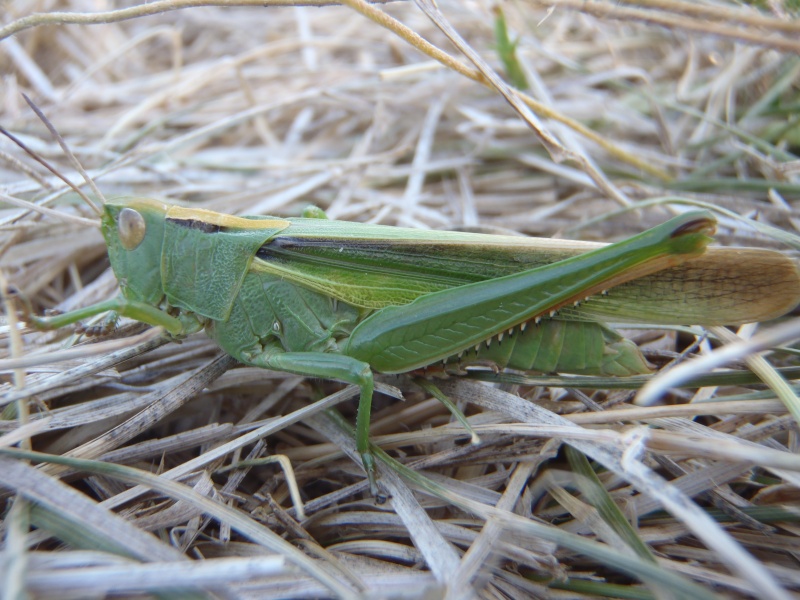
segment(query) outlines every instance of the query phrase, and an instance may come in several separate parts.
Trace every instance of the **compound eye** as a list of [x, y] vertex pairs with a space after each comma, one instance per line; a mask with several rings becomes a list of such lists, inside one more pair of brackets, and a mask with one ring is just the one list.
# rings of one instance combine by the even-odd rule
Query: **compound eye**
[[146, 224], [144, 219], [140, 213], [133, 209], [129, 208], [125, 208], [120, 211], [118, 221], [118, 231], [121, 244], [126, 250], [131, 251], [138, 247], [144, 239], [146, 231]]

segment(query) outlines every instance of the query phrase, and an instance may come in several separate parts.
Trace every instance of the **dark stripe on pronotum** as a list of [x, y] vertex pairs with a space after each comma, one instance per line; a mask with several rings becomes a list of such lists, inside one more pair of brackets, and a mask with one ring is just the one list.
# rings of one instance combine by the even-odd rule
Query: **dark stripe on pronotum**
[[167, 221], [184, 228], [195, 230], [205, 233], [216, 233], [223, 232], [225, 228], [213, 223], [210, 223], [205, 221], [193, 219], [183, 219], [167, 218]]

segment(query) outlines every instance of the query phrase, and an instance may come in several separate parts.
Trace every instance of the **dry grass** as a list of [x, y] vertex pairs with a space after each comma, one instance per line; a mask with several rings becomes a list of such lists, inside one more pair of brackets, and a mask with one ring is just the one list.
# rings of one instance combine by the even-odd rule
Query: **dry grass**
[[[368, 493], [351, 437], [325, 409], [336, 404], [352, 421], [354, 392], [338, 385], [237, 366], [201, 334], [175, 345], [134, 323], [123, 322], [116, 338], [65, 349], [79, 338], [65, 331], [41, 333], [18, 329], [7, 303], [3, 358], [0, 488], [7, 502], [0, 559], [4, 597], [71, 598], [141, 595], [274, 598], [346, 596], [434, 598], [609, 597], [789, 597], [800, 593], [797, 428], [791, 388], [745, 347], [735, 358], [736, 374], [709, 374], [702, 362], [693, 387], [669, 389], [666, 407], [630, 404], [641, 379], [572, 381], [548, 376], [501, 389], [469, 381], [447, 381], [442, 389], [464, 407], [483, 444], [473, 447], [442, 405], [400, 377], [386, 382], [403, 387], [406, 401], [376, 398], [372, 439], [404, 467], [380, 468], [390, 502], [378, 506]], [[322, 205], [332, 218], [425, 228], [474, 228], [612, 241], [662, 221], [681, 205], [650, 200], [679, 196], [776, 226], [758, 231], [721, 212], [720, 243], [795, 249], [800, 195], [798, 22], [791, 3], [770, 2], [763, 11], [733, 3], [532, 1], [502, 5], [530, 91], [522, 96], [504, 84], [491, 3], [403, 3], [295, 8], [236, 1], [166, 12], [164, 7], [215, 3], [149, 2], [150, 15], [123, 20], [95, 14], [133, 2], [6, 1], [0, 56], [3, 72], [0, 123], [76, 183], [82, 180], [20, 94], [30, 94], [107, 197], [141, 195], [237, 214], [297, 215], [306, 204]], [[4, 138], [0, 148], [2, 285], [14, 285], [38, 308], [68, 310], [113, 296], [116, 284], [91, 213], [81, 199]], [[672, 332], [632, 331], [656, 360], [678, 348]], [[50, 455], [35, 467], [17, 447]], [[773, 387], [756, 386], [744, 363]], [[12, 203], [31, 200], [55, 213]], [[292, 499], [291, 480], [296, 480], [302, 503]], [[798, 326], [786, 320], [778, 333]]]

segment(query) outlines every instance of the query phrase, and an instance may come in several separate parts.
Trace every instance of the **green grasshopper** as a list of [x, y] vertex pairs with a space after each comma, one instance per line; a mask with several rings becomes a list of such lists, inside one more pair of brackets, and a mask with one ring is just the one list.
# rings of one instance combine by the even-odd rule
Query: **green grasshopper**
[[800, 279], [794, 263], [777, 252], [751, 249], [716, 249], [703, 256], [716, 222], [708, 212], [689, 212], [630, 239], [606, 246], [517, 237], [415, 230], [311, 218], [240, 217], [170, 205], [151, 199], [134, 198], [107, 202], [101, 221], [109, 256], [121, 290], [116, 298], [62, 315], [28, 318], [36, 328], [59, 328], [108, 311], [164, 328], [175, 340], [204, 329], [226, 352], [247, 365], [346, 382], [361, 388], [356, 430], [358, 448], [374, 494], [377, 490], [368, 436], [374, 373], [454, 374], [474, 367], [622, 376], [650, 371], [638, 348], [598, 319], [666, 323], [727, 324], [770, 319], [794, 308], [800, 297]]

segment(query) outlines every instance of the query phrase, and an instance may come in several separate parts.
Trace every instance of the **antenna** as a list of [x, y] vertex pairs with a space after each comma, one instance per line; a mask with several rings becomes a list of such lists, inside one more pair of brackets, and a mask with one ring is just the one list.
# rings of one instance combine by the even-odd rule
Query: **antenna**
[[[77, 186], [19, 139], [0, 125], [0, 132], [16, 144], [32, 158], [44, 167], [78, 194], [92, 209], [98, 216], [102, 214], [101, 209]], [[94, 182], [69, 148], [60, 134], [42, 112], [26, 95], [22, 94], [26, 102], [45, 125], [56, 140], [74, 167], [82, 176], [98, 197], [105, 201], [104, 197]]]

